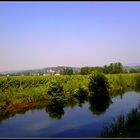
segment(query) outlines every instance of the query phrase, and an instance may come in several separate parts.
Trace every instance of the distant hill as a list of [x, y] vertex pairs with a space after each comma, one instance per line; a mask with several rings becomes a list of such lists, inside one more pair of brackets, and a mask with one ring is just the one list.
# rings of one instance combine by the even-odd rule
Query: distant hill
[[140, 66], [124, 66], [124, 68], [128, 70], [133, 68], [136, 69], [140, 69]]
[[[53, 67], [49, 67], [37, 69], [23, 70], [8, 71], [6, 71], [0, 72], [0, 75], [10, 75], [14, 76], [19, 75], [50, 75], [51, 71], [53, 73], [58, 73], [62, 70], [66, 68], [72, 68], [74, 73], [79, 73], [81, 68], [80, 67], [76, 67], [64, 66], [60, 65], [60, 66]], [[132, 68], [136, 69], [140, 69], [140, 65], [136, 66], [124, 66], [124, 70], [125, 69], [128, 71], [132, 69]]]
[[57, 72], [66, 68], [72, 68], [75, 74], [75, 72], [80, 72], [80, 68], [76, 67], [64, 66], [57, 66], [55, 67], [48, 67], [40, 69], [33, 69], [27, 70], [9, 71], [0, 72], [0, 75], [41, 75], [49, 73], [50, 71]]

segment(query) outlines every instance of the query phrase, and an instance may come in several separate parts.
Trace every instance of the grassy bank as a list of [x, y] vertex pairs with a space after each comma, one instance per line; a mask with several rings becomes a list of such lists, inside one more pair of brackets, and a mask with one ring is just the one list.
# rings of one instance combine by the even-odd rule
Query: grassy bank
[[[89, 81], [89, 75], [72, 75], [70, 76], [13, 76], [9, 77], [3, 76], [0, 77], [0, 109], [1, 111], [5, 109], [8, 106], [12, 104], [18, 104], [34, 102], [49, 100], [53, 97], [57, 97], [58, 96], [64, 98], [62, 99], [67, 99], [71, 97], [79, 96], [89, 95], [88, 85]], [[140, 87], [140, 74], [108, 74], [106, 76], [109, 82], [110, 89], [110, 94], [112, 95], [116, 93], [115, 91], [120, 90], [124, 90], [128, 88], [132, 88], [131, 89]]]

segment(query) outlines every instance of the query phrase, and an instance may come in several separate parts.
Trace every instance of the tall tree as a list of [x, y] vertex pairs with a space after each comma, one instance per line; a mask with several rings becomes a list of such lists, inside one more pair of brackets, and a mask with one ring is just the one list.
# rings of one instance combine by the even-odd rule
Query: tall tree
[[71, 68], [65, 68], [59, 72], [61, 73], [59, 74], [66, 75], [72, 75], [73, 73], [73, 69]]

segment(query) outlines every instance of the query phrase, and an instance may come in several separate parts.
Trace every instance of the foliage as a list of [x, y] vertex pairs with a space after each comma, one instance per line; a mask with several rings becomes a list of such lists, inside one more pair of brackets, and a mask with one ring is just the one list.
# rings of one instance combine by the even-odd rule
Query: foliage
[[91, 74], [92, 70], [92, 68], [87, 66], [83, 67], [82, 67], [80, 71], [80, 74], [84, 75]]
[[72, 75], [73, 73], [73, 69], [71, 68], [65, 68], [59, 72], [61, 73], [59, 74], [64, 75]]
[[123, 73], [123, 67], [122, 63], [118, 62], [116, 63], [112, 63], [108, 66], [104, 66], [104, 73], [108, 74], [108, 73], [112, 74]]
[[140, 73], [140, 68], [131, 68], [129, 71], [129, 73]]
[[90, 79], [88, 87], [90, 92], [93, 92], [95, 94], [107, 94], [108, 93], [109, 85], [108, 80], [103, 73], [96, 71], [95, 71], [90, 75]]
[[79, 99], [82, 100], [82, 99], [86, 99], [88, 94], [88, 92], [86, 88], [87, 87], [78, 87], [80, 88], [76, 88], [74, 91], [74, 94], [73, 95]]
[[[74, 98], [82, 100], [82, 98], [87, 97], [85, 96], [89, 97], [91, 93], [91, 90], [89, 93], [89, 87], [90, 83], [92, 85], [94, 80], [91, 83], [90, 75], [65, 75], [63, 76], [8, 76], [10, 77], [4, 76], [0, 76], [0, 107], [4, 108], [9, 105], [13, 103], [14, 103], [14, 101], [22, 103], [27, 103], [46, 100], [50, 100], [52, 97], [56, 97], [58, 96], [62, 98], [63, 99], [71, 99], [75, 100]], [[136, 73], [137, 74], [111, 74], [103, 75], [107, 78], [109, 85], [109, 95], [114, 95], [117, 93], [114, 91], [123, 91], [129, 88], [132, 89], [136, 88], [140, 88], [140, 74]], [[103, 82], [99, 80], [101, 84], [99, 85], [98, 86], [102, 86]], [[97, 84], [94, 88], [97, 89]], [[96, 79], [100, 79], [99, 77]], [[104, 91], [103, 87], [102, 90]], [[93, 88], [92, 86], [90, 87]]]
[[114, 63], [110, 63], [110, 65], [108, 66], [106, 65], [102, 67], [97, 66], [95, 67], [90, 67], [86, 66], [81, 68], [80, 74], [85, 75], [91, 74], [93, 71], [97, 71], [101, 72], [105, 74], [113, 74], [122, 73], [126, 73], [126, 70], [124, 70], [122, 63], [118, 62]]
[[46, 84], [47, 88], [47, 92], [49, 95], [56, 96], [61, 96], [63, 93], [64, 92], [62, 83], [60, 81], [56, 80], [52, 80], [50, 81]]

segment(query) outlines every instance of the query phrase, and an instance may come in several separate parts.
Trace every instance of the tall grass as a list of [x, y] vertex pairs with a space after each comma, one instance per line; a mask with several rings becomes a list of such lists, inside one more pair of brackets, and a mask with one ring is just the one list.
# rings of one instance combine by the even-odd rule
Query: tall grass
[[126, 116], [124, 115], [120, 115], [120, 116], [116, 118], [118, 119], [113, 119], [112, 123], [108, 126], [104, 127], [104, 129], [101, 133], [100, 137], [110, 138], [110, 137], [114, 138], [115, 137], [131, 137], [134, 131], [136, 130], [139, 132], [134, 136], [133, 134], [133, 137], [138, 136], [140, 137], [139, 131], [140, 127], [139, 129], [140, 119], [140, 108], [139, 104], [138, 107], [131, 110]]

